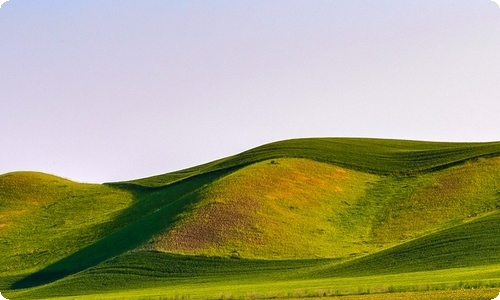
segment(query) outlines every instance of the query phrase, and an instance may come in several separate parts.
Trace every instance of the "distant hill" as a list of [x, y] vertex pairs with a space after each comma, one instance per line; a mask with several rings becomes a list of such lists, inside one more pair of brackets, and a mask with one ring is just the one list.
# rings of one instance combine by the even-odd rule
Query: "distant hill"
[[[131, 181], [101, 184], [81, 184], [47, 174], [31, 172], [17, 172], [0, 175], [0, 254], [0, 290], [7, 290], [22, 297], [31, 297], [25, 288], [38, 287], [43, 295], [70, 295], [78, 289], [83, 292], [81, 277], [90, 283], [89, 274], [99, 277], [110, 270], [119, 270], [137, 260], [160, 278], [172, 278], [155, 261], [166, 259], [176, 261], [190, 258], [236, 258], [240, 261], [267, 261], [273, 271], [281, 268], [268, 261], [284, 261], [306, 277], [317, 278], [403, 273], [500, 264], [500, 244], [496, 235], [499, 229], [500, 187], [500, 142], [480, 143], [453, 143], [351, 138], [310, 138], [282, 141], [261, 146], [236, 155], [184, 170]], [[111, 291], [123, 289], [114, 276], [109, 283]], [[140, 267], [129, 267], [127, 272], [140, 274]], [[154, 286], [154, 280], [147, 282]]]

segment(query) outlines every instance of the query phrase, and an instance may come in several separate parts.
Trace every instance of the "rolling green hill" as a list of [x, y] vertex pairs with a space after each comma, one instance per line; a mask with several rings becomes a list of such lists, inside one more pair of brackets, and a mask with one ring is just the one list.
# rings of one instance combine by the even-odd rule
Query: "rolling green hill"
[[130, 183], [143, 186], [162, 186], [186, 178], [218, 170], [243, 166], [266, 160], [277, 158], [305, 158], [314, 160], [365, 172], [384, 175], [406, 175], [441, 169], [460, 163], [473, 158], [496, 156], [500, 155], [500, 142], [476, 143], [425, 142], [419, 141], [360, 138], [304, 138], [281, 141], [268, 144], [249, 150], [233, 156], [221, 159], [205, 164], [176, 172], [130, 181]]
[[500, 244], [496, 233], [500, 230], [500, 142], [482, 143], [451, 143], [349, 138], [313, 138], [283, 141], [261, 146], [233, 156], [184, 170], [137, 180], [99, 185], [78, 183], [42, 173], [18, 172], [0, 175], [0, 291], [14, 299], [48, 298], [58, 296], [121, 299], [160, 299], [164, 297], [219, 298], [223, 297], [244, 298], [311, 296], [472, 287], [499, 286]]
[[0, 175], [0, 254], [0, 264], [2, 268], [1, 276], [10, 275], [21, 275], [35, 271], [76, 251], [87, 245], [91, 244], [122, 226], [122, 224], [114, 224], [113, 220], [128, 207], [132, 204], [133, 199], [131, 193], [104, 185], [86, 184], [77, 183], [47, 174], [28, 172], [19, 172]]

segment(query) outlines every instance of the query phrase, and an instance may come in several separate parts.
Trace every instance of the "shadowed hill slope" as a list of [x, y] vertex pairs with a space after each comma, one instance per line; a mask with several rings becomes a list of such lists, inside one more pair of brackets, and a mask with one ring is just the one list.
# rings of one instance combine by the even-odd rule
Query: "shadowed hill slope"
[[[52, 227], [46, 232], [37, 228], [38, 222], [43, 227], [44, 220], [23, 221], [23, 225], [27, 227], [17, 231], [15, 237], [11, 236], [12, 240], [16, 239], [22, 245], [24, 235], [31, 234], [39, 240], [43, 239], [45, 243], [52, 243], [50, 247], [42, 248], [42, 253], [48, 253], [48, 258], [43, 260], [34, 255], [34, 263], [29, 270], [23, 269], [19, 266], [14, 266], [18, 273], [33, 272], [27, 276], [15, 282], [11, 287], [22, 288], [44, 284], [83, 270], [118, 255], [139, 247], [159, 231], [168, 228], [177, 214], [181, 213], [185, 205], [193, 201], [198, 189], [202, 186], [216, 179], [224, 174], [223, 172], [213, 172], [209, 174], [160, 188], [135, 188], [127, 190], [120, 190], [116, 188], [102, 185], [97, 187], [111, 190], [111, 197], [106, 205], [101, 205], [98, 197], [88, 197], [85, 201], [81, 201], [77, 214], [85, 215], [89, 213], [85, 206], [98, 205], [101, 209], [102, 217], [109, 213], [106, 206], [112, 205], [111, 200], [120, 201], [125, 193], [131, 200], [129, 205], [114, 215], [112, 219], [91, 228], [92, 239], [88, 240], [83, 239], [85, 233], [70, 226], [62, 226], [56, 229]], [[53, 214], [54, 222], [73, 222], [71, 212], [65, 212], [73, 208], [62, 207], [58, 214]], [[12, 258], [17, 255], [11, 253], [12, 249], [6, 249], [7, 256]], [[50, 250], [56, 247], [59, 252], [57, 256]], [[73, 250], [70, 246], [78, 249]], [[78, 239], [78, 243], [73, 241]]]

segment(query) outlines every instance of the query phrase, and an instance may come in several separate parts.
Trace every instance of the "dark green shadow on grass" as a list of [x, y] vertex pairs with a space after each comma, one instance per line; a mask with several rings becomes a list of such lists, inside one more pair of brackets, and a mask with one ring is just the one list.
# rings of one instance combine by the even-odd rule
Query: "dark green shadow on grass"
[[92, 244], [58, 261], [35, 273], [31, 274], [12, 284], [11, 289], [28, 288], [50, 283], [81, 271], [136, 248], [147, 241], [157, 233], [169, 227], [174, 221], [177, 215], [185, 209], [187, 205], [196, 200], [199, 190], [205, 185], [233, 171], [233, 169], [226, 169], [193, 177], [162, 187], [150, 188], [129, 184], [114, 184], [117, 188], [129, 190], [134, 196], [134, 204], [113, 220], [111, 224], [106, 225], [105, 231], [115, 228], [112, 233]]

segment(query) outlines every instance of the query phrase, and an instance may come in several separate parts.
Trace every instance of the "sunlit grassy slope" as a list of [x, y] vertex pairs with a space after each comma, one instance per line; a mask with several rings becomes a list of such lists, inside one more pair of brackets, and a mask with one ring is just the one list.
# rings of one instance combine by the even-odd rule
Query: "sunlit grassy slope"
[[303, 159], [278, 159], [257, 163], [243, 168], [216, 181], [200, 193], [198, 201], [180, 217], [182, 218], [175, 227], [157, 238], [152, 246], [156, 249], [176, 253], [216, 255], [261, 258], [300, 258], [323, 257], [342, 257], [354, 252], [364, 250], [359, 236], [350, 236], [349, 229], [341, 225], [340, 216], [349, 206], [356, 205], [358, 199], [364, 196], [371, 183], [379, 180], [377, 176]]
[[494, 265], [500, 264], [500, 253], [499, 249], [500, 239], [500, 212], [496, 212], [466, 223], [430, 234], [426, 236], [386, 249], [371, 255], [327, 267], [323, 270], [315, 270], [310, 276], [315, 277], [337, 277], [360, 276], [388, 274], [397, 274], [422, 271], [432, 271], [444, 269]]
[[47, 174], [28, 172], [7, 173], [0, 176], [0, 263], [2, 275], [15, 275], [35, 271], [48, 264], [57, 261], [87, 245], [91, 244], [122, 225], [117, 224], [113, 226], [112, 221], [117, 215], [131, 204], [132, 198], [130, 193], [103, 185], [77, 183]]
[[[466, 273], [479, 281], [498, 282], [500, 242], [497, 238], [500, 202], [500, 143], [446, 143], [369, 139], [326, 138], [289, 140], [261, 146], [233, 156], [185, 170], [133, 181], [96, 185], [76, 183], [46, 174], [24, 172], [0, 174], [0, 290], [23, 299], [107, 292], [111, 298], [122, 298], [126, 295], [169, 295], [173, 297], [189, 294], [195, 298], [210, 294], [217, 298], [217, 290], [229, 290], [245, 299], [253, 289], [274, 296], [303, 288], [318, 289], [337, 285], [344, 294], [361, 292], [365, 289], [388, 291], [391, 287], [419, 289], [440, 279], [447, 287], [467, 280]], [[170, 287], [168, 294], [163, 288], [166, 284]]]
[[366, 254], [444, 228], [459, 224], [474, 217], [497, 209], [500, 204], [500, 158], [481, 159], [434, 172], [407, 177], [379, 176], [351, 170], [309, 160], [284, 158], [260, 162], [243, 168], [216, 181], [199, 194], [198, 201], [185, 212], [175, 226], [156, 238], [151, 246], [157, 250], [178, 253], [245, 257], [250, 258], [280, 258], [349, 257]]

